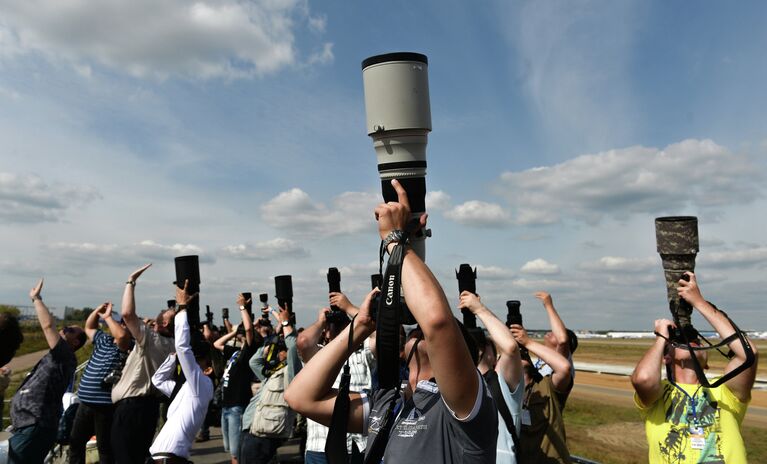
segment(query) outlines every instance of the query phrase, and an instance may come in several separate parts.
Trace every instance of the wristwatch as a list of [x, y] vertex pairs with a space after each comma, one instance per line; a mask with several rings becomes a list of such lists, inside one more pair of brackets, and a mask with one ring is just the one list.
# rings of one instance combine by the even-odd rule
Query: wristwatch
[[239, 308], [240, 310], [244, 310], [247, 308], [243, 305], [240, 305]]
[[281, 322], [281, 325], [286, 327], [286, 326], [290, 325], [290, 322], [287, 320]]
[[402, 243], [407, 239], [407, 235], [405, 231], [396, 229], [390, 232], [385, 238], [383, 242], [384, 249], [388, 250], [388, 245], [393, 242]]

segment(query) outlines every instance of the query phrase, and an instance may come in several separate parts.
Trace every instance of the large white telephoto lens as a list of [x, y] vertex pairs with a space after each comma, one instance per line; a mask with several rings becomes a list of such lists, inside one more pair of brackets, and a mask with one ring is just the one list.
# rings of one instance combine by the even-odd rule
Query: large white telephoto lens
[[[397, 179], [407, 191], [413, 218], [419, 217], [425, 210], [426, 149], [428, 134], [432, 130], [428, 80], [428, 59], [424, 54], [404, 52], [373, 56], [362, 61], [364, 92], [368, 135], [373, 139], [376, 154], [384, 201], [397, 201], [397, 195], [390, 183], [390, 179]], [[413, 238], [413, 250], [425, 260], [425, 237], [423, 231]]]

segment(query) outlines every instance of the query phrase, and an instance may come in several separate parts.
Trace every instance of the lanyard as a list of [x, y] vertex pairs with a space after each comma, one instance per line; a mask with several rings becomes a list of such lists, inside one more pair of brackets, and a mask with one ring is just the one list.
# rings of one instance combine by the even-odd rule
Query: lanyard
[[686, 397], [689, 404], [689, 408], [688, 415], [692, 415], [693, 425], [698, 428], [699, 424], [697, 414], [697, 408], [696, 410], [697, 402], [696, 397], [698, 392], [701, 389], [702, 385], [699, 385], [692, 395], [689, 394], [682, 388], [673, 381], [669, 381], [669, 383], [682, 393]]

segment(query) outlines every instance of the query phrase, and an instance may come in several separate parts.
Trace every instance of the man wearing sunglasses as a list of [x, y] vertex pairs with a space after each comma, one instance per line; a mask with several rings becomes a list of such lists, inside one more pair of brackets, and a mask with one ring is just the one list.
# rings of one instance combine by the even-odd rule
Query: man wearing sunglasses
[[73, 378], [76, 365], [75, 351], [86, 343], [87, 338], [84, 330], [77, 326], [67, 326], [57, 332], [55, 318], [43, 302], [41, 295], [43, 281], [42, 278], [29, 294], [35, 308], [37, 317], [50, 350], [29, 373], [20, 386], [12, 400], [11, 415], [14, 431], [9, 441], [9, 463], [29, 464], [42, 462], [55, 441], [58, 422], [62, 412], [62, 397]]

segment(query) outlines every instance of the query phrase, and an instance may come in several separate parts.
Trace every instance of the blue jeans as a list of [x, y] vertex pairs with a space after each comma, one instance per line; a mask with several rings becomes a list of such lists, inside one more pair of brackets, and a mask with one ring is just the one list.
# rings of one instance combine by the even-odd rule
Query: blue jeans
[[57, 430], [56, 428], [46, 428], [35, 425], [29, 425], [15, 430], [13, 434], [9, 439], [9, 457], [8, 462], [11, 464], [42, 464], [46, 455], [52, 448], [55, 442]]
[[223, 439], [224, 449], [230, 453], [232, 457], [238, 458], [240, 443], [240, 434], [242, 430], [242, 416], [245, 408], [241, 406], [233, 406], [231, 407], [223, 407], [222, 412], [221, 427]]
[[321, 452], [311, 451], [305, 451], [305, 457], [304, 464], [328, 464], [327, 457], [326, 459], [325, 453]]

